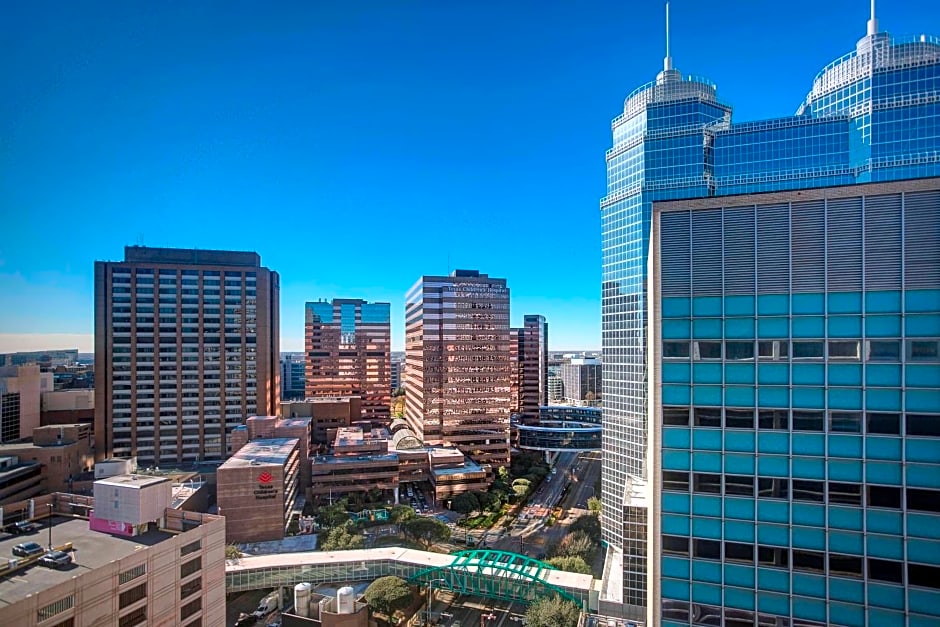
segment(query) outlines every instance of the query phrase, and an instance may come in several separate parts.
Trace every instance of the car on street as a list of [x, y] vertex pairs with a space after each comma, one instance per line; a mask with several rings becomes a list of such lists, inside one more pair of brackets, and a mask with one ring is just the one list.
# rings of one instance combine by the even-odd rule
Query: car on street
[[73, 560], [71, 555], [62, 551], [48, 551], [39, 561], [40, 565], [47, 567], [56, 569], [63, 568], [71, 564]]
[[30, 557], [42, 554], [45, 550], [42, 546], [34, 542], [20, 543], [13, 547], [12, 551], [13, 555], [20, 557]]
[[19, 521], [14, 523], [8, 528], [9, 532], [15, 535], [22, 535], [35, 533], [41, 529], [41, 526], [37, 523], [26, 521]]

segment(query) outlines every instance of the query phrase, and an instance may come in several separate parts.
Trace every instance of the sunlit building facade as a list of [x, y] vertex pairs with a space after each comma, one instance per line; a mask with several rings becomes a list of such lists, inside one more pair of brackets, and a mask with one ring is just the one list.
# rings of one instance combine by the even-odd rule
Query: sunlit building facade
[[819, 625], [931, 624], [940, 605], [934, 554], [937, 549], [940, 493], [937, 438], [930, 425], [940, 422], [940, 376], [935, 355], [940, 326], [940, 197], [936, 178], [940, 172], [940, 41], [932, 37], [894, 38], [878, 31], [874, 16], [855, 50], [822, 69], [795, 117], [737, 124], [709, 81], [680, 75], [668, 57], [657, 80], [634, 91], [613, 123], [614, 146], [608, 151], [608, 193], [601, 203], [603, 234], [604, 463], [602, 485], [604, 536], [610, 546], [602, 603], [621, 604], [629, 616], [645, 605], [648, 624]]

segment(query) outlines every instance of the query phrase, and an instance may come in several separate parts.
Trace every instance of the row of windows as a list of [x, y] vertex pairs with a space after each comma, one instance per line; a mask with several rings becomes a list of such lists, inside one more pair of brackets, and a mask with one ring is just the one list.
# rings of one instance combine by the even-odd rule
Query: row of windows
[[838, 433], [864, 433], [874, 435], [901, 435], [902, 421], [905, 435], [917, 437], [940, 437], [940, 414], [926, 413], [870, 412], [852, 411], [829, 411], [798, 409], [770, 409], [673, 406], [662, 407], [662, 418], [664, 427], [703, 427], [733, 429], [754, 429], [756, 420], [756, 428], [763, 430], [784, 430]]
[[[776, 360], [803, 360], [827, 358], [833, 360], [864, 360], [872, 362], [900, 362], [902, 354], [902, 342], [897, 339], [862, 340], [854, 339], [825, 340], [747, 340], [707, 341], [670, 340], [662, 342], [662, 355], [664, 359], [722, 360], [731, 361]], [[906, 360], [912, 362], [940, 362], [940, 341], [930, 339], [906, 340]]]
[[[799, 549], [792, 549], [725, 541], [709, 540], [679, 536], [663, 535], [663, 553], [701, 559], [754, 564], [764, 566], [790, 568], [796, 571], [826, 574], [828, 560], [828, 574], [834, 576], [865, 577], [864, 557]], [[867, 579], [903, 585], [904, 563], [892, 560], [867, 558]], [[907, 585], [940, 589], [940, 567], [913, 563], [907, 563]]]
[[[909, 487], [904, 490], [898, 486], [865, 485], [858, 483], [770, 477], [677, 471], [662, 471], [663, 490], [688, 493], [691, 489], [692, 493], [767, 498], [791, 499], [797, 501], [898, 509], [902, 508], [902, 496], [906, 496], [905, 502], [908, 511], [918, 511], [940, 513], [940, 491], [936, 490]], [[868, 497], [863, 504], [863, 488]]]

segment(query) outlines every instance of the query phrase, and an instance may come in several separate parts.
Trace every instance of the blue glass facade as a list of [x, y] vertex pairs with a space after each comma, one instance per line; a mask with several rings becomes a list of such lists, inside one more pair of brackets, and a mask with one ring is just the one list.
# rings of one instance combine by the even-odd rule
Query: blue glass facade
[[[852, 193], [823, 192], [823, 188], [940, 176], [940, 43], [934, 38], [896, 39], [881, 33], [863, 37], [854, 51], [823, 69], [795, 117], [737, 124], [708, 80], [682, 77], [668, 62], [656, 81], [633, 92], [613, 125], [614, 146], [608, 151], [608, 193], [601, 203], [603, 248], [604, 456], [602, 488], [604, 536], [623, 571], [622, 591], [607, 585], [601, 600], [656, 606], [649, 615], [670, 625], [769, 624], [917, 625], [935, 621], [940, 602], [938, 559], [940, 519], [940, 485], [940, 365], [935, 357], [940, 335], [940, 194], [930, 189], [910, 191], [862, 186]], [[652, 242], [662, 256], [660, 302], [648, 287], [652, 203], [701, 198], [699, 210], [663, 211], [660, 237]], [[654, 503], [662, 504], [648, 553], [641, 529]], [[769, 202], [725, 196], [818, 189]], [[660, 594], [647, 597], [646, 570], [662, 582]], [[662, 386], [649, 398], [649, 377]]]

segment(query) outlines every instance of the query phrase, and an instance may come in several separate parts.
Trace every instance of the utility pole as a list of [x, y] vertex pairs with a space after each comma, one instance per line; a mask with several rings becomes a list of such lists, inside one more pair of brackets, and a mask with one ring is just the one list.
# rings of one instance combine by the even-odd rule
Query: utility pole
[[49, 551], [53, 551], [52, 530], [53, 507], [53, 503], [48, 503], [49, 513], [49, 521], [48, 528], [49, 536], [48, 545]]

